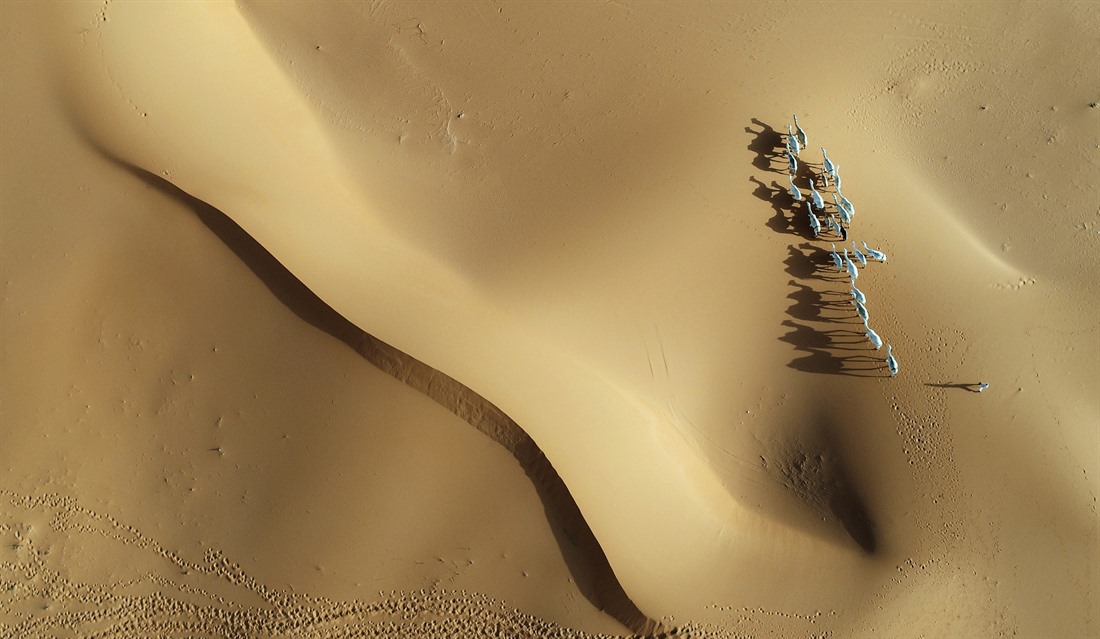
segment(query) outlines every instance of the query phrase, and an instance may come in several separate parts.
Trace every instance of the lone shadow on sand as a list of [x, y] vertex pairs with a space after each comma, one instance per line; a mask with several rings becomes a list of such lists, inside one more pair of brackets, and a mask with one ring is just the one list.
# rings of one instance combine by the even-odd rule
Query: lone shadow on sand
[[950, 388], [964, 390], [974, 393], [979, 393], [983, 391], [978, 390], [981, 384], [979, 381], [974, 383], [927, 383], [924, 385], [928, 387], [945, 388]]

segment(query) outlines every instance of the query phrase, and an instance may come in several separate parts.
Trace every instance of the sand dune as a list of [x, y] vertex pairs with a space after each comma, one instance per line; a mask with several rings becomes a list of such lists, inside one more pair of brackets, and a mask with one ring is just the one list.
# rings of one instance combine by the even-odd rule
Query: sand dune
[[[676, 632], [698, 636], [1089, 636], [1097, 631], [1100, 338], [1097, 287], [1100, 14], [1089, 5], [785, 4], [473, 4], [118, 3], [3, 6], [3, 430], [4, 632], [13, 636], [343, 636], [552, 636]], [[832, 267], [829, 239], [815, 238], [790, 193], [782, 147], [792, 111], [809, 134], [794, 183], [807, 194], [826, 147], [857, 210], [848, 235], [890, 255], [859, 270], [872, 326], [894, 347], [901, 374], [890, 378], [849, 302], [848, 276]]]

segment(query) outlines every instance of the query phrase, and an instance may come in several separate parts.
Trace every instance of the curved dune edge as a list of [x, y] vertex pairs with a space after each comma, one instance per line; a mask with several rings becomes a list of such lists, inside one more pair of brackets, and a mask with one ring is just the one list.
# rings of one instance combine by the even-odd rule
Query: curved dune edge
[[[550, 520], [559, 525], [568, 539], [558, 540], [564, 552], [566, 544], [579, 550], [582, 563], [568, 562], [582, 591], [595, 606], [638, 635], [659, 636], [670, 630], [638, 608], [622, 588], [604, 552], [564, 482], [537, 444], [517, 423], [496, 406], [456, 380], [367, 333], [337, 313], [225, 214], [185, 193], [166, 181], [138, 168], [122, 164], [124, 168], [149, 185], [186, 205], [265, 285], [294, 314], [350, 347], [371, 364], [434, 401], [505, 448], [518, 462], [536, 490]], [[830, 428], [824, 423], [820, 429], [824, 441], [792, 453], [786, 463], [775, 468], [776, 480], [814, 511], [836, 519], [862, 551], [874, 554], [878, 542], [868, 512], [833, 454], [834, 445], [828, 441]]]
[[[540, 324], [519, 322], [551, 306], [490, 298], [491, 286], [463, 278], [463, 264], [452, 264], [385, 225], [406, 210], [390, 201], [388, 221], [355, 178], [387, 155], [364, 152], [367, 161], [340, 161], [324, 143], [348, 142], [331, 124], [309, 99], [283, 101], [285, 119], [234, 102], [249, 97], [219, 75], [239, 57], [216, 54], [226, 38], [221, 17], [234, 13], [230, 5], [204, 7], [217, 20], [195, 20], [195, 5], [172, 5], [174, 34], [143, 24], [130, 4], [66, 5], [66, 17], [41, 30], [38, 47], [70, 59], [67, 101], [78, 127], [119, 156], [225, 211], [340, 314], [482, 394], [527, 429], [561, 474], [627, 590], [644, 611], [702, 620], [727, 602], [803, 611], [843, 609], [855, 635], [903, 636], [937, 628], [944, 634], [1086, 634], [1095, 627], [1096, 521], [1095, 355], [1095, 255], [1066, 257], [1066, 231], [1095, 188], [1059, 189], [1031, 216], [1019, 208], [1049, 195], [1003, 176], [1037, 176], [1064, 187], [1059, 171], [1080, 178], [1090, 165], [1054, 155], [1061, 150], [1094, 159], [1095, 136], [1070, 135], [1027, 158], [1047, 125], [1077, 131], [1096, 124], [1076, 72], [1048, 75], [1079, 80], [1075, 90], [1026, 90], [1026, 76], [1055, 59], [1015, 43], [1042, 30], [1062, 25], [1067, 42], [1081, 44], [1087, 30], [1066, 21], [1088, 11], [1015, 10], [1036, 20], [1008, 20], [973, 9], [959, 10], [962, 25], [942, 25], [940, 8], [908, 6], [871, 25], [914, 36], [851, 49], [850, 57], [882, 52], [885, 66], [848, 60], [860, 101], [879, 100], [880, 110], [839, 94], [811, 96], [784, 83], [751, 104], [735, 102], [727, 121], [778, 123], [793, 103], [815, 115], [830, 140], [847, 124], [854, 174], [876, 179], [869, 164], [910, 176], [895, 190], [867, 181], [868, 222], [887, 240], [892, 259], [877, 287], [901, 350], [904, 377], [884, 383], [814, 375], [812, 397], [795, 396], [805, 414], [773, 410], [755, 423], [780, 433], [760, 457], [788, 489], [800, 490], [798, 469], [814, 467], [815, 454], [790, 457], [783, 427], [827, 415], [830, 391], [855, 389], [864, 411], [836, 423], [841, 462], [872, 510], [882, 551], [869, 558], [817, 543], [798, 526], [751, 511], [738, 483], [755, 460], [719, 437], [694, 447], [688, 424], [703, 437], [754, 425], [740, 410], [799, 393], [806, 376], [765, 377], [737, 397], [738, 369], [695, 365], [720, 359], [798, 368], [774, 357], [792, 349], [764, 339], [782, 319], [780, 253], [746, 187], [706, 190], [713, 202], [739, 202], [741, 229], [760, 239], [746, 254], [765, 264], [754, 292], [772, 295], [748, 333], [769, 346], [742, 354], [690, 341], [689, 333], [712, 339], [720, 332], [683, 324], [675, 338], [716, 356], [683, 361], [669, 345], [680, 389], [724, 382], [732, 400], [700, 418], [698, 403], [682, 402], [684, 420], [656, 387], [634, 384], [602, 350], [585, 358], [586, 342], [541, 329], [586, 311], [583, 296]], [[731, 216], [714, 206], [697, 206], [714, 217], [698, 234], [643, 239], [709, 259], [720, 246], [730, 255], [739, 247], [702, 238], [726, 234]], [[866, 29], [865, 11], [847, 27], [843, 11], [773, 6], [746, 14], [851, 33]], [[779, 64], [795, 77], [797, 47], [769, 56], [778, 33], [773, 22], [746, 40], [760, 61], [729, 55], [723, 68]], [[312, 98], [325, 86], [264, 84], [272, 65], [264, 63], [250, 95]], [[1008, 35], [997, 46], [981, 35], [972, 49], [932, 38], [990, 23]], [[1013, 93], [1009, 114], [973, 116], [995, 85]], [[938, 179], [917, 155], [940, 161], [939, 145], [954, 153], [941, 163], [960, 176]], [[627, 346], [658, 352], [606, 321], [601, 328]], [[805, 246], [790, 248], [790, 270], [815, 266]], [[911, 154], [881, 141], [906, 137], [906, 123], [920, 142]], [[943, 74], [935, 64], [961, 56], [971, 75]], [[990, 379], [993, 392], [977, 397], [958, 388], [976, 379]], [[810, 327], [799, 324], [782, 341], [805, 348]], [[1068, 247], [1083, 247], [1095, 236], [1083, 222]], [[647, 300], [626, 312], [663, 321]], [[736, 153], [720, 166], [727, 176], [741, 171]], [[1019, 144], [1000, 143], [998, 133], [1019, 128]], [[445, 160], [424, 168], [428, 178], [455, 166]], [[203, 34], [192, 46], [177, 46], [177, 33]], [[225, 51], [256, 53], [247, 36]], [[666, 71], [692, 66], [670, 51]], [[176, 73], [193, 54], [200, 74]], [[921, 189], [973, 180], [973, 189]], [[699, 461], [715, 451], [732, 469]], [[747, 23], [717, 30], [720, 37], [747, 31]], [[806, 286], [794, 283], [796, 302], [813, 296]], [[1005, 163], [983, 173], [972, 168], [991, 159]], [[1012, 216], [993, 213], [992, 201], [1004, 201]], [[394, 290], [384, 278], [402, 277], [407, 290]], [[728, 325], [746, 319], [727, 304]], [[894, 95], [895, 77], [916, 82]], [[171, 65], [144, 59], [175, 52]], [[934, 128], [957, 138], [937, 145]], [[881, 136], [874, 146], [860, 139], [865, 132]], [[892, 633], [878, 625], [886, 616], [895, 620]], [[620, 247], [636, 258], [640, 241]], [[677, 298], [681, 308], [694, 308], [690, 295]], [[849, 574], [854, 563], [879, 570]], [[557, 242], [541, 242], [545, 253], [557, 252]], [[667, 260], [690, 271], [689, 258]], [[394, 170], [390, 180], [421, 174]], [[982, 151], [964, 146], [982, 136]], [[885, 588], [878, 578], [898, 570]], [[492, 236], [507, 251], [516, 243]], [[1080, 61], [1052, 68], [1083, 69]], [[722, 266], [748, 266], [732, 257]]]
[[592, 602], [637, 634], [652, 635], [665, 632], [660, 623], [647, 617], [631, 600], [616, 578], [604, 552], [563, 481], [550, 462], [527, 433], [497, 407], [457, 381], [364, 332], [360, 332], [355, 350], [378, 368], [424, 394], [503, 446], [514, 456], [534, 485], [549, 514], [561, 524], [570, 540], [580, 549], [593, 582]]
[[[92, 18], [107, 25], [102, 33], [59, 43], [71, 68], [66, 98], [78, 127], [109, 154], [164, 178], [191, 195], [233, 215], [234, 220], [336, 311], [402, 351], [431, 360], [434, 367], [478, 390], [525, 427], [560, 472], [624, 588], [641, 609], [656, 617], [700, 607], [699, 587], [720, 601], [755, 589], [728, 576], [766, 563], [781, 548], [813, 562], [830, 543], [741, 507], [663, 408], [616, 381], [594, 363], [520, 324], [451, 271], [378, 223], [345, 183], [340, 162], [333, 157], [306, 104], [273, 66], [237, 11], [219, 4], [170, 5], [171, 19], [145, 5], [127, 4]], [[204, 34], [205, 46], [199, 51], [156, 31], [159, 24], [173, 24], [174, 33]], [[288, 127], [287, 136], [274, 139], [267, 133], [270, 126]], [[171, 87], [152, 81], [155, 74], [174, 74]], [[781, 573], [761, 576], [769, 586], [784, 582]], [[532, 377], [538, 375], [520, 388], [508, 380]], [[220, 104], [208, 97], [233, 95], [235, 99]], [[208, 74], [206, 67], [220, 64], [220, 74]], [[264, 113], [254, 112], [251, 105], [265, 103]], [[386, 310], [406, 309], [396, 318]]]
[[[501, 445], [516, 459], [536, 489], [550, 519], [560, 525], [571, 544], [581, 551], [582, 565], [571, 564], [571, 569], [578, 572], [576, 582], [596, 606], [636, 633], [650, 635], [665, 632], [660, 623], [647, 617], [631, 600], [618, 581], [603, 551], [566, 486], [547, 458], [525, 431], [493, 404], [459, 382], [365, 332], [340, 315], [316, 295], [225, 214], [205, 203], [189, 196], [166, 181], [135, 167], [125, 166], [138, 178], [183, 203], [262, 280], [272, 293], [296, 315], [344, 343], [376, 367], [426, 396]], [[591, 583], [592, 591], [586, 591], [586, 583]]]

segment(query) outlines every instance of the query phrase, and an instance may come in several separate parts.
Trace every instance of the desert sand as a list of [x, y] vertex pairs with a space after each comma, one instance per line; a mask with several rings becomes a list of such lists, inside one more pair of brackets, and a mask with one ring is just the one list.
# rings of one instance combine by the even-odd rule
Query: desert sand
[[[1100, 283], [1100, 12], [1093, 3], [497, 3], [4, 2], [0, 6], [0, 637], [599, 637], [1095, 637], [1100, 631]], [[826, 148], [855, 210], [845, 241], [827, 229], [816, 239], [788, 184], [787, 127], [796, 113], [808, 139], [792, 180], [806, 199], [814, 179], [831, 213], [834, 189], [818, 182]], [[854, 250], [852, 239], [888, 255], [857, 266], [871, 326], [893, 350], [899, 373], [892, 377], [851, 302], [849, 274], [834, 267], [831, 248]]]

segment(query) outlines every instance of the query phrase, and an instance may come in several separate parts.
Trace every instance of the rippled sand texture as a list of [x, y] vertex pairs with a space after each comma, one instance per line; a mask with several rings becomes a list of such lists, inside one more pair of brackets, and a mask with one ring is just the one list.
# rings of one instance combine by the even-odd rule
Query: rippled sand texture
[[[1100, 629], [1095, 582], [1100, 568], [1100, 295], [1100, 93], [1100, 14], [1092, 4], [392, 3], [110, 3], [0, 4], [1, 138], [0, 637], [269, 636], [1094, 636]], [[890, 379], [848, 301], [848, 284], [789, 196], [782, 137], [794, 112], [810, 137], [795, 181], [804, 192], [826, 146], [858, 211], [849, 235], [890, 255], [859, 272], [873, 327], [895, 348], [901, 375]]]

